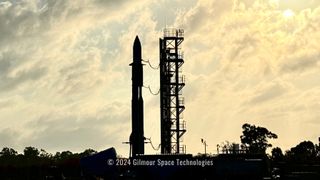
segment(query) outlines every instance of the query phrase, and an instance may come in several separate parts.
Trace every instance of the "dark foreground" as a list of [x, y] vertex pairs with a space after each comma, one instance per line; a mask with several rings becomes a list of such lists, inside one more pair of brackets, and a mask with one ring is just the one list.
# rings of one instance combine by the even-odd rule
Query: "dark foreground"
[[269, 179], [320, 180], [320, 164], [314, 163], [307, 164], [303, 163], [294, 163], [284, 162], [272, 163], [266, 155], [228, 154], [222, 154], [214, 157], [185, 155], [146, 155], [128, 159], [124, 158], [116, 158], [116, 153], [114, 147], [96, 154], [85, 157], [73, 158], [69, 158], [56, 162], [49, 161], [24, 159], [23, 163], [19, 163], [11, 161], [1, 161], [0, 166], [0, 180], [26, 179], [30, 180], [57, 179], [120, 179], [147, 179], [151, 180], [174, 179], [190, 179], [203, 180], [207, 179], [220, 180], [243, 179], [250, 180]]

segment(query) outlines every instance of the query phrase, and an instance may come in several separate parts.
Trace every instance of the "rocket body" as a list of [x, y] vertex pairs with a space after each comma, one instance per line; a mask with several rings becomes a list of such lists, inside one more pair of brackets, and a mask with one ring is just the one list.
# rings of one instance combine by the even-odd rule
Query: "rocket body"
[[144, 119], [143, 100], [142, 96], [143, 76], [143, 67], [141, 55], [141, 44], [139, 39], [138, 36], [136, 36], [133, 47], [133, 62], [129, 65], [132, 66], [132, 104], [131, 102], [132, 108], [131, 106], [132, 113], [131, 111], [132, 119], [132, 131], [130, 137], [130, 144], [132, 152], [132, 156], [135, 157], [135, 156], [140, 154], [144, 154], [144, 122], [143, 124]]

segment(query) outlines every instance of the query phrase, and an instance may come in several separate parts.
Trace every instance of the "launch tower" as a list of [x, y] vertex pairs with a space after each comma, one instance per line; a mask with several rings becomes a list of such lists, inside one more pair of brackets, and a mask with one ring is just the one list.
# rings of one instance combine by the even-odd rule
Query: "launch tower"
[[186, 124], [183, 118], [183, 112], [185, 108], [184, 103], [184, 98], [180, 95], [182, 95], [182, 90], [185, 85], [185, 80], [184, 76], [180, 74], [181, 72], [181, 68], [184, 63], [183, 56], [180, 45], [181, 45], [184, 39], [184, 33], [183, 29], [165, 29], [163, 38], [160, 38], [160, 83], [160, 97], [161, 131], [161, 154], [170, 154], [174, 153], [178, 154], [185, 153], [186, 149], [186, 145], [182, 145], [182, 137], [186, 131]]

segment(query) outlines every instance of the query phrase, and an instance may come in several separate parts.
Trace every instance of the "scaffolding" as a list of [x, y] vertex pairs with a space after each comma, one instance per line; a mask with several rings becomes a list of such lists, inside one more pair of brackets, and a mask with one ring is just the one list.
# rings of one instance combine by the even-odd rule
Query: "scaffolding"
[[186, 146], [182, 144], [182, 137], [186, 131], [186, 123], [183, 119], [183, 112], [185, 109], [184, 102], [184, 98], [180, 95], [182, 95], [182, 90], [185, 85], [185, 76], [180, 74], [182, 65], [184, 64], [183, 53], [180, 46], [184, 39], [184, 33], [183, 29], [173, 29], [165, 28], [163, 38], [160, 38], [160, 83], [160, 94], [161, 128], [161, 154], [186, 154]]

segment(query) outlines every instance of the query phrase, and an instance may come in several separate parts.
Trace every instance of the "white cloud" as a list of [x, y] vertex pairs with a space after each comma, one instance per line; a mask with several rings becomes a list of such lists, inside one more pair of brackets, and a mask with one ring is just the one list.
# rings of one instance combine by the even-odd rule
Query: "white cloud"
[[[289, 20], [284, 19], [281, 11], [267, 1], [256, 1], [251, 3], [238, 1], [232, 11], [218, 19], [209, 15], [201, 16], [208, 21], [200, 26], [207, 28], [198, 29], [187, 37], [186, 44], [186, 72], [192, 72], [192, 81], [188, 83], [186, 88], [197, 89], [193, 95], [198, 98], [191, 98], [192, 102], [187, 103], [186, 116], [189, 120], [188, 124], [193, 130], [188, 129], [191, 134], [186, 138], [189, 145], [195, 143], [200, 137], [194, 136], [194, 129], [215, 144], [211, 145], [213, 151], [216, 144], [228, 140], [239, 142], [242, 124], [248, 122], [265, 126], [279, 135], [279, 141], [274, 143], [284, 148], [289, 148], [305, 138], [315, 141], [316, 132], [307, 132], [299, 130], [300, 126], [308, 121], [311, 117], [305, 116], [306, 112], [298, 110], [306, 104], [313, 104], [314, 99], [319, 97], [310, 94], [309, 98], [300, 101], [296, 98], [302, 93], [316, 88], [320, 85], [316, 79], [318, 59], [317, 49], [314, 44], [319, 34], [316, 28], [311, 29], [310, 27], [318, 27], [312, 19], [317, 19], [317, 8], [312, 6], [312, 10], [300, 10], [293, 19]], [[293, 133], [299, 134], [293, 137], [288, 135]], [[245, 7], [241, 7], [241, 3], [247, 3]], [[317, 115], [316, 110], [310, 114]], [[290, 126], [284, 126], [290, 121]], [[194, 9], [189, 12], [195, 14]], [[200, 22], [206, 22], [202, 18]], [[194, 123], [192, 119], [198, 119]], [[199, 147], [194, 149], [201, 151]]]
[[[128, 147], [121, 145], [122, 141], [127, 141], [130, 131], [130, 100], [131, 74], [129, 64], [132, 58], [132, 42], [137, 33], [143, 44], [143, 59], [148, 59], [155, 65], [158, 61], [158, 39], [162, 34], [161, 30], [166, 22], [168, 26], [182, 26], [185, 30], [185, 41], [182, 46], [185, 53], [184, 72], [187, 76], [187, 84], [184, 90], [186, 101], [185, 118], [187, 122], [187, 133], [184, 139], [191, 153], [202, 152], [202, 146], [198, 143], [200, 138], [206, 138], [211, 152], [216, 150], [215, 145], [226, 140], [238, 142], [241, 131], [241, 125], [246, 122], [264, 126], [279, 135], [279, 139], [274, 143], [287, 149], [304, 139], [316, 140], [318, 126], [316, 122], [320, 97], [318, 64], [319, 56], [318, 50], [320, 7], [315, 1], [308, 1], [303, 8], [297, 9], [295, 5], [287, 3], [288, 8], [281, 2], [265, 0], [209, 1], [143, 1], [82, 1], [44, 0], [37, 3], [33, 1], [0, 1], [0, 108], [1, 128], [0, 138], [3, 145], [21, 149], [23, 146], [34, 145], [52, 152], [64, 150], [80, 151], [88, 146], [101, 150], [110, 146], [116, 146], [120, 154], [127, 155]], [[145, 108], [145, 137], [151, 137], [155, 143], [159, 142], [159, 97], [150, 95], [145, 88], [144, 92]], [[150, 85], [154, 91], [158, 88], [159, 73], [145, 66], [145, 86]], [[289, 19], [282, 17], [282, 11], [289, 8], [295, 10], [295, 16]], [[150, 147], [146, 146], [148, 154], [153, 152]], [[301, 130], [300, 127], [310, 128], [310, 131]]]

